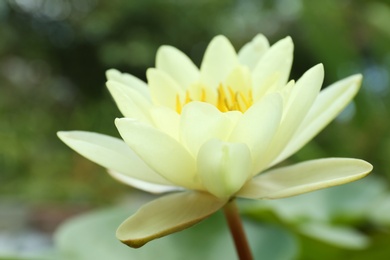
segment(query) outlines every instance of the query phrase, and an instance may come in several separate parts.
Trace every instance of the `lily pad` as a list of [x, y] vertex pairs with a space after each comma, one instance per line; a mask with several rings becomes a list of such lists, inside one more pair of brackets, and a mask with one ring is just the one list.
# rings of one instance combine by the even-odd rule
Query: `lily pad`
[[[130, 248], [118, 241], [115, 236], [115, 231], [119, 224], [134, 211], [122, 208], [112, 208], [90, 213], [73, 219], [62, 225], [56, 234], [56, 245], [63, 259], [84, 260], [101, 260], [112, 259], [116, 260], [129, 259], [169, 259], [173, 260], [178, 259], [196, 260], [201, 259], [237, 259], [234, 245], [222, 213], [219, 212], [199, 224], [185, 230], [150, 242], [143, 247], [138, 249]], [[260, 224], [245, 220], [244, 225], [255, 258], [273, 260], [294, 259], [298, 253], [298, 247], [294, 237], [282, 229], [274, 226]]]

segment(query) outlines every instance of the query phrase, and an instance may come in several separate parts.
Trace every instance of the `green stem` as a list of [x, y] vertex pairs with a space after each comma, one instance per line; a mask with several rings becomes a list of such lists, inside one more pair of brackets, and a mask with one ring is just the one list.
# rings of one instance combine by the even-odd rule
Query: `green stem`
[[248, 242], [246, 238], [242, 223], [239, 214], [237, 206], [234, 200], [230, 200], [224, 207], [224, 212], [229, 228], [235, 244], [236, 250], [240, 260], [254, 260], [250, 250]]

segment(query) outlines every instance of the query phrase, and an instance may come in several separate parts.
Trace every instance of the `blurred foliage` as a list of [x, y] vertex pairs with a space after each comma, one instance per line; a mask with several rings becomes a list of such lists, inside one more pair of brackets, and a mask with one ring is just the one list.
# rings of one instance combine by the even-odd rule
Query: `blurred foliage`
[[[238, 49], [258, 33], [263, 33], [273, 42], [288, 35], [292, 36], [295, 44], [294, 59], [291, 78], [297, 79], [305, 71], [321, 61], [325, 66], [326, 76], [324, 86], [355, 73], [362, 73], [364, 77], [363, 86], [354, 102], [312, 142], [291, 158], [289, 162], [332, 156], [362, 158], [374, 164], [374, 174], [381, 176], [382, 183], [390, 183], [390, 154], [390, 2], [385, 0], [333, 0], [321, 1], [299, 0], [202, 0], [198, 1], [158, 0], [138, 1], [116, 0], [109, 1], [97, 0], [6, 0], [0, 3], [0, 197], [32, 203], [81, 203], [96, 205], [108, 204], [131, 189], [117, 183], [105, 174], [105, 170], [76, 154], [59, 141], [55, 134], [59, 130], [87, 130], [118, 136], [112, 120], [121, 116], [104, 86], [106, 70], [112, 67], [135, 75], [144, 80], [146, 68], [154, 66], [154, 57], [159, 46], [165, 44], [173, 45], [185, 52], [199, 65], [204, 51], [211, 38], [218, 34], [225, 34]], [[371, 247], [355, 259], [362, 259], [376, 252], [376, 256], [388, 251], [384, 242], [388, 237], [387, 233], [375, 232], [369, 226], [366, 234], [372, 241]], [[333, 254], [339, 257], [349, 255], [302, 235], [302, 250], [308, 250], [313, 247], [320, 252], [327, 252], [328, 259]], [[382, 216], [390, 209], [389, 198], [385, 198], [370, 218], [382, 220], [381, 225], [389, 225], [389, 219]], [[355, 222], [346, 224], [353, 226]]]

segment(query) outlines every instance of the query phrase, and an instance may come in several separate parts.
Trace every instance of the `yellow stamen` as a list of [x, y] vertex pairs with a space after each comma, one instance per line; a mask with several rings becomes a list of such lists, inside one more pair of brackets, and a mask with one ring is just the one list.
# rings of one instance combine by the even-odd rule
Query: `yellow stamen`
[[206, 102], [206, 92], [204, 88], [202, 88], [201, 91], [201, 96], [200, 101], [202, 102]]
[[[240, 91], [235, 91], [230, 87], [225, 88], [221, 83], [217, 89], [218, 96], [215, 104], [214, 105], [222, 112], [234, 111], [238, 111], [245, 112], [253, 103], [252, 90], [249, 90], [246, 95], [245, 93]], [[184, 106], [194, 100], [191, 96], [190, 92], [187, 90], [184, 98], [184, 102], [181, 102], [181, 97], [180, 99], [179, 93], [176, 97], [176, 111], [180, 114]], [[206, 90], [203, 88], [201, 88], [200, 96], [195, 99], [202, 102], [206, 102], [207, 96]]]
[[177, 93], [176, 98], [176, 110], [180, 115], [182, 111], [182, 106], [181, 104], [179, 95]]

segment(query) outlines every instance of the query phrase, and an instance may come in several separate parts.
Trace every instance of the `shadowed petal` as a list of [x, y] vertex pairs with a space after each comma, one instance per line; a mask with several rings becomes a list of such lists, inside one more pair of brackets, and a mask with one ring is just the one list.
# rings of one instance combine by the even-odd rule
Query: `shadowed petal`
[[183, 188], [175, 186], [161, 185], [143, 181], [131, 177], [126, 174], [110, 170], [108, 170], [108, 173], [115, 179], [123, 183], [133, 187], [137, 189], [145, 191], [151, 193], [159, 194], [160, 193], [183, 190]]
[[106, 168], [121, 172], [133, 178], [145, 181], [159, 184], [172, 185], [172, 184], [155, 172], [142, 161], [126, 143], [119, 139], [109, 136], [96, 133], [79, 131], [71, 131], [67, 132], [58, 132], [58, 137], [66, 144], [81, 155], [94, 162]]
[[141, 207], [137, 212], [122, 223], [119, 227], [116, 234], [117, 238], [127, 245], [137, 248], [154, 239], [159, 238], [172, 233], [180, 231], [197, 223], [219, 210], [227, 202], [224, 200], [220, 200], [206, 193], [194, 192], [181, 192], [164, 196], [149, 203]]
[[326, 158], [299, 163], [294, 165], [275, 169], [264, 173], [254, 178], [250, 181], [238, 192], [237, 196], [240, 197], [256, 199], [275, 199], [288, 197], [328, 187], [339, 185], [359, 179], [367, 175], [373, 169], [372, 165], [362, 160], [346, 158]]

